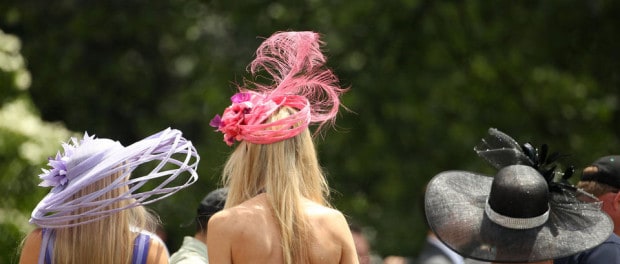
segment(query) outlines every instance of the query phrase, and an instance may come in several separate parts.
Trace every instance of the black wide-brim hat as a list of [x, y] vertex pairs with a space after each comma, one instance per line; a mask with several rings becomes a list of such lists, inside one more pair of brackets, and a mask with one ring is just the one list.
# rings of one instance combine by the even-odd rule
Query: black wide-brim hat
[[[425, 195], [425, 208], [428, 224], [442, 242], [461, 255], [470, 258], [487, 261], [500, 262], [533, 262], [554, 259], [571, 255], [591, 248], [605, 241], [613, 231], [612, 221], [600, 208], [600, 203], [592, 196], [577, 190], [566, 189], [559, 192], [549, 192], [548, 217], [541, 226], [523, 229], [507, 228], [492, 221], [485, 212], [494, 177], [466, 171], [446, 171], [437, 175], [429, 182]], [[578, 201], [581, 196], [592, 200], [584, 202]], [[513, 201], [518, 204], [525, 201]]]

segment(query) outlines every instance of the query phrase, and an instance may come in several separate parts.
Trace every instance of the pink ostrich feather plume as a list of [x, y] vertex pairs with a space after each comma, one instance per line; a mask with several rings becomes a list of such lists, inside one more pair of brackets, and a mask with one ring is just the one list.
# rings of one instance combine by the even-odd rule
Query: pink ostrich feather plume
[[318, 33], [307, 31], [300, 32], [277, 32], [263, 42], [256, 51], [256, 57], [250, 65], [250, 72], [254, 75], [263, 70], [269, 74], [274, 82], [270, 85], [264, 85], [256, 84], [256, 89], [263, 93], [273, 96], [293, 94], [302, 96], [308, 99], [311, 105], [311, 123], [322, 123], [334, 119], [338, 111], [340, 104], [339, 96], [347, 90], [340, 87], [338, 83], [338, 79], [332, 71], [325, 66], [326, 58], [321, 50], [322, 42]]
[[[217, 115], [210, 124], [224, 134], [225, 142], [230, 145], [237, 141], [246, 141], [259, 144], [267, 144], [280, 141], [297, 135], [311, 124], [319, 124], [317, 132], [328, 122], [333, 123], [338, 112], [340, 104], [340, 95], [348, 90], [339, 86], [338, 79], [331, 70], [326, 67], [326, 58], [321, 51], [322, 42], [318, 33], [307, 31], [302, 32], [277, 32], [263, 42], [256, 51], [256, 57], [249, 66], [249, 71], [254, 76], [258, 78], [260, 73], [265, 72], [271, 82], [266, 84], [252, 81], [247, 81], [231, 99], [232, 105], [227, 108], [222, 116]], [[272, 113], [282, 107], [290, 107], [299, 111], [285, 118], [272, 122], [266, 121]]]

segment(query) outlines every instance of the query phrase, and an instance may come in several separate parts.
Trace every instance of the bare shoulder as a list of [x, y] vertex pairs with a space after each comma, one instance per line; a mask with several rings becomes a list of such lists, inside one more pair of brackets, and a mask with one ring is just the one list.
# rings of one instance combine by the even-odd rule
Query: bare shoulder
[[312, 227], [312, 231], [315, 242], [315, 246], [311, 252], [313, 259], [313, 263], [325, 263], [324, 259], [335, 260], [330, 263], [357, 263], [357, 257], [350, 229], [344, 215], [339, 211], [333, 208], [327, 207], [307, 200], [304, 205], [305, 212]]
[[321, 205], [313, 202], [307, 201], [305, 204], [305, 211], [310, 220], [310, 221], [317, 222], [321, 224], [329, 224], [326, 226], [339, 227], [347, 227], [348, 230], [348, 225], [345, 216], [339, 210]]
[[36, 229], [30, 232], [23, 242], [19, 263], [22, 264], [37, 263], [38, 261], [39, 253], [41, 245], [42, 237], [42, 229]]
[[151, 237], [151, 241], [150, 246], [148, 253], [147, 262], [149, 264], [167, 264], [169, 258], [167, 249], [162, 240], [158, 238]]
[[262, 219], [269, 214], [268, 210], [265, 206], [254, 204], [241, 204], [234, 207], [225, 209], [213, 215], [209, 221], [208, 230], [215, 229], [224, 230], [229, 233], [239, 230], [244, 230], [248, 226], [254, 226], [257, 224], [257, 220]]
[[315, 227], [320, 226], [324, 231], [328, 232], [333, 239], [340, 241], [346, 241], [350, 235], [351, 236], [349, 227], [346, 219], [343, 213], [333, 208], [323, 206], [316, 204], [310, 206], [306, 206], [306, 212], [309, 220]]
[[213, 231], [221, 237], [225, 236], [230, 240], [237, 241], [236, 245], [240, 245], [244, 242], [250, 243], [256, 239], [265, 238], [265, 233], [269, 233], [275, 226], [275, 220], [272, 215], [271, 210], [264, 195], [260, 195], [235, 206], [222, 210], [211, 217], [208, 224], [208, 236]]
[[233, 258], [237, 263], [264, 263], [265, 252], [270, 252], [268, 241], [276, 241], [275, 222], [271, 217], [271, 212], [266, 205], [265, 200], [259, 197], [258, 199], [251, 199], [243, 203], [233, 207], [224, 209], [212, 216], [208, 223], [207, 242], [209, 246], [209, 262], [226, 264], [233, 262]]

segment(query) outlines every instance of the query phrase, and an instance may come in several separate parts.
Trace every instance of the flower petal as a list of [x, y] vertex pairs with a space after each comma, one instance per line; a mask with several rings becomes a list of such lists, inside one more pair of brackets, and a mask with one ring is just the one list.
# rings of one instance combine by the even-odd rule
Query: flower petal
[[212, 127], [219, 128], [221, 124], [221, 118], [219, 114], [217, 114], [209, 123], [210, 126]]

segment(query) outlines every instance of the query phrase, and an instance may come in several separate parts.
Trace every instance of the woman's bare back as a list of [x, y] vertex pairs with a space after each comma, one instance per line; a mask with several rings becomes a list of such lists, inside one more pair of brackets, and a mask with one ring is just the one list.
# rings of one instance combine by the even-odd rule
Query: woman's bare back
[[[270, 208], [265, 194], [261, 194], [237, 206], [225, 210], [213, 216], [209, 222], [207, 243], [209, 250], [209, 257], [210, 263], [284, 263], [278, 228]], [[305, 213], [311, 226], [311, 240], [307, 245], [309, 252], [311, 263], [357, 263], [357, 257], [351, 234], [344, 216], [338, 211], [306, 200], [303, 205]]]

